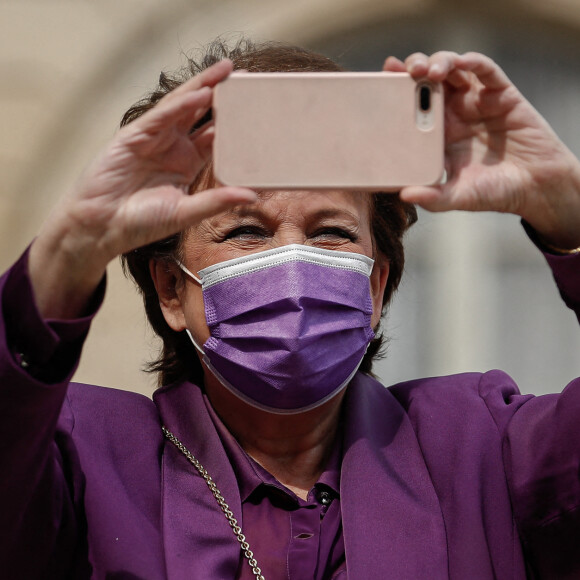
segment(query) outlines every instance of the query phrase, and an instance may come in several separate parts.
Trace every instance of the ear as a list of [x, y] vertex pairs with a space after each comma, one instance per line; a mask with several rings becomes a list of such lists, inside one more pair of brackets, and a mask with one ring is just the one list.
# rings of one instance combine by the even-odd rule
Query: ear
[[179, 332], [186, 328], [182, 299], [183, 278], [179, 267], [173, 262], [165, 260], [159, 260], [151, 259], [149, 263], [150, 274], [156, 289], [159, 300], [160, 307], [167, 324], [174, 330]]
[[386, 286], [390, 269], [390, 263], [386, 258], [378, 257], [375, 262], [370, 278], [371, 295], [373, 306], [373, 314], [371, 318], [371, 325], [374, 329], [378, 324], [381, 317], [383, 306], [383, 299]]

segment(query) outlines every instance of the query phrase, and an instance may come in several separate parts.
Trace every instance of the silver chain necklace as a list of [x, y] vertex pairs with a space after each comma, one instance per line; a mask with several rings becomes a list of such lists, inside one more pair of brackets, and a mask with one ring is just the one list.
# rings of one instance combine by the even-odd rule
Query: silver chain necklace
[[236, 538], [239, 543], [243, 554], [251, 568], [256, 580], [265, 580], [260, 568], [240, 527], [237, 521], [223, 496], [207, 471], [199, 461], [185, 446], [176, 436], [162, 425], [162, 431], [165, 436], [188, 460], [196, 469], [205, 481], [225, 516]]

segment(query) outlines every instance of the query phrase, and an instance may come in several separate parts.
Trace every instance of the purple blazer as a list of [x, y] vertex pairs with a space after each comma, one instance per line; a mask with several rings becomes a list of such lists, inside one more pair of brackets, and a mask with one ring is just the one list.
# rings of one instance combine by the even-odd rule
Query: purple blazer
[[[211, 474], [239, 521], [241, 508], [236, 479], [197, 386], [185, 382], [160, 389], [152, 401], [135, 393], [69, 383], [91, 319], [69, 323], [40, 321], [33, 303], [24, 256], [0, 282], [2, 317], [0, 324], [0, 576], [5, 580], [83, 578], [137, 580], [234, 579], [240, 560], [240, 548], [206, 484], [180, 452], [162, 438], [161, 424], [179, 437]], [[580, 381], [573, 381], [561, 395], [521, 396], [509, 377], [498, 371], [419, 380], [386, 388], [359, 372], [347, 392], [341, 476], [341, 503], [348, 578], [352, 580], [522, 579], [527, 577], [580, 579]], [[548, 257], [563, 298], [579, 315], [580, 309], [580, 257]]]

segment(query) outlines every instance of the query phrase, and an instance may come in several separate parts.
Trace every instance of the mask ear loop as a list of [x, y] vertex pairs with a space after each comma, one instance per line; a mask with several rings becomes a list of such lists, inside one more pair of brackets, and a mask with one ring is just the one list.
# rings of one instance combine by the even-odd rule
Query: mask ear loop
[[182, 262], [176, 259], [175, 260], [177, 264], [182, 270], [183, 271], [194, 280], [201, 286], [202, 282], [200, 278], [199, 278], [188, 269], [187, 268]]
[[[196, 276], [179, 260], [175, 259], [176, 263], [184, 272], [201, 286], [202, 284], [201, 279]], [[201, 347], [197, 343], [193, 337], [189, 329], [185, 329], [191, 341], [197, 350], [205, 357], [205, 353]]]
[[190, 331], [188, 330], [190, 329], [185, 329], [191, 341], [195, 347], [200, 353], [203, 357], [205, 357], [205, 353], [201, 347], [197, 344]]

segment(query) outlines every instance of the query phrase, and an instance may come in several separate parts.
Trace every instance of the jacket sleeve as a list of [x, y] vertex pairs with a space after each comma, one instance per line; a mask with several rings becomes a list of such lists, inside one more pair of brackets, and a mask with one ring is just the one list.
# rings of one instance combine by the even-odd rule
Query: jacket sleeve
[[[480, 384], [480, 393], [484, 398], [498, 426], [503, 433], [503, 455], [514, 515], [523, 547], [531, 566], [530, 574], [532, 578], [580, 578], [580, 378], [571, 382], [562, 393], [535, 397], [518, 395], [508, 386], [498, 388], [496, 371], [484, 375]], [[562, 298], [580, 320], [580, 254], [567, 256], [546, 255]]]
[[[77, 366], [83, 343], [89, 328], [92, 315], [73, 321], [43, 321], [36, 308], [27, 270], [27, 253], [0, 280], [0, 463], [2, 475], [0, 481], [0, 568], [3, 578], [79, 578], [88, 577], [84, 540], [81, 502], [83, 483], [74, 450], [65, 431], [56, 431], [68, 384]], [[105, 285], [104, 280], [90, 305], [93, 314], [102, 300]], [[72, 429], [72, 416], [67, 421]]]

